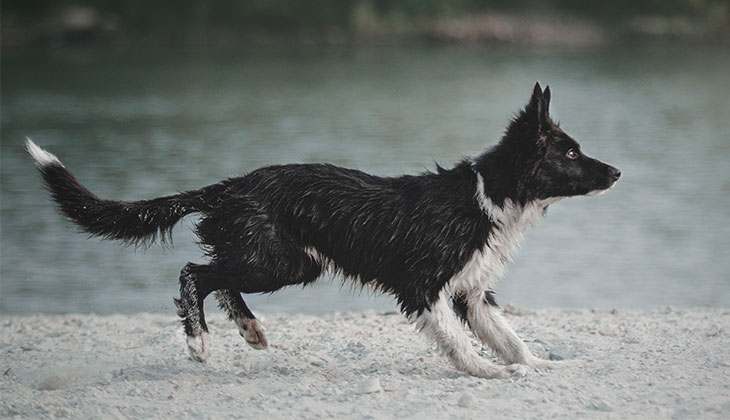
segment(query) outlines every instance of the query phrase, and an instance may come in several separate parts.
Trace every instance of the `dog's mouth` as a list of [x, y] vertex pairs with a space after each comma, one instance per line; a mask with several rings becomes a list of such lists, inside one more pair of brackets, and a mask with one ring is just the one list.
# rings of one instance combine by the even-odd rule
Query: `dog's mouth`
[[617, 179], [612, 180], [607, 187], [595, 189], [588, 192], [586, 195], [591, 196], [595, 196], [600, 195], [606, 192], [611, 189], [617, 184], [619, 178], [615, 178]]

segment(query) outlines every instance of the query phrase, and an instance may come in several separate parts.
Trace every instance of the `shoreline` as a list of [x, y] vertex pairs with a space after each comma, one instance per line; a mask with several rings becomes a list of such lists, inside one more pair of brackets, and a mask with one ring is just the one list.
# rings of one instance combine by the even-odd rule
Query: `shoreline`
[[[72, 314], [60, 315], [0, 316], [2, 364], [0, 379], [0, 418], [97, 418], [101, 417], [208, 418], [474, 418], [486, 415], [504, 418], [723, 418], [730, 410], [730, 308], [668, 308], [656, 310], [525, 309], [507, 305], [504, 316], [537, 356], [568, 359], [566, 367], [550, 372], [534, 372], [504, 380], [488, 380], [462, 375], [400, 314], [363, 313], [335, 313], [321, 316], [269, 314], [260, 317], [271, 347], [260, 352], [247, 347], [233, 324], [217, 313], [209, 318], [212, 345], [210, 361], [204, 365], [192, 361], [186, 352], [181, 325], [174, 316], [161, 314], [107, 315]], [[482, 356], [492, 358], [491, 353], [482, 348]]]

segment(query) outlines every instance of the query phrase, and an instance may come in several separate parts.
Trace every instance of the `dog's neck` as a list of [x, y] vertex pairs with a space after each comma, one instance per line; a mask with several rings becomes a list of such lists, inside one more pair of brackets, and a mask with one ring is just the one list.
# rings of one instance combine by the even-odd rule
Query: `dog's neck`
[[476, 177], [476, 198], [480, 207], [493, 222], [499, 225], [506, 225], [516, 223], [525, 227], [537, 223], [542, 215], [546, 212], [548, 206], [565, 197], [555, 197], [544, 199], [533, 198], [525, 191], [524, 182], [519, 180], [520, 171], [511, 166], [512, 159], [509, 155], [509, 151], [505, 151], [504, 147], [501, 143], [468, 161]]
[[475, 197], [480, 208], [498, 228], [512, 230], [523, 231], [529, 226], [536, 224], [544, 214], [549, 205], [559, 200], [559, 198], [543, 200], [533, 200], [523, 204], [508, 197], [503, 198], [500, 203], [496, 203], [485, 189], [485, 184], [484, 179], [479, 171], [475, 170], [476, 178], [476, 192]]
[[522, 206], [526, 205], [529, 198], [522, 187], [520, 180], [520, 171], [513, 167], [512, 161], [514, 160], [510, 155], [510, 151], [505, 149], [504, 145], [501, 143], [472, 158], [469, 162], [472, 170], [476, 173], [479, 178], [478, 186], [484, 194], [495, 205], [502, 208], [507, 199]]

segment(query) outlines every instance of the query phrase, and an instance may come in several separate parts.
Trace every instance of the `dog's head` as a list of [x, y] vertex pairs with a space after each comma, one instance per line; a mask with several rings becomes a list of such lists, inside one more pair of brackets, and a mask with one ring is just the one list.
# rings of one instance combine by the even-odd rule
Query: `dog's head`
[[621, 172], [616, 168], [585, 155], [577, 142], [562, 130], [549, 116], [549, 109], [551, 94], [549, 87], [544, 90], [536, 83], [529, 103], [511, 122], [503, 139], [497, 147], [503, 159], [507, 158], [514, 164], [512, 168], [516, 179], [517, 196], [523, 201], [582, 195], [591, 195], [600, 193], [612, 187], [619, 179]]

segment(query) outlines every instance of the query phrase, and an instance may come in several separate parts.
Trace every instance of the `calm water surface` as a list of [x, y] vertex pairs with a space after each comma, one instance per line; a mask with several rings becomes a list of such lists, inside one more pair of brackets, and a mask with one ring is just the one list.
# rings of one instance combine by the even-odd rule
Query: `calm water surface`
[[[174, 230], [174, 248], [134, 249], [87, 238], [57, 214], [21, 146], [26, 135], [59, 156], [85, 185], [102, 197], [125, 199], [148, 198], [202, 186], [267, 164], [324, 161], [385, 175], [413, 173], [452, 163], [497, 142], [510, 116], [526, 102], [536, 79], [549, 84], [553, 91], [552, 113], [582, 145], [585, 152], [620, 168], [624, 175], [616, 188], [603, 196], [565, 200], [551, 207], [545, 220], [529, 232], [505, 278], [497, 285], [498, 301], [526, 306], [653, 307], [668, 305], [730, 306], [730, 76], [730, 51], [721, 47], [679, 47], [647, 45], [571, 52], [461, 49], [397, 49], [354, 51], [313, 50], [239, 54], [153, 52], [129, 54], [73, 53], [69, 55], [10, 56], [2, 58], [0, 313], [172, 311], [179, 270], [188, 261], [203, 261], [190, 229], [196, 221], [192, 216]], [[361, 309], [397, 310], [394, 301], [329, 279], [302, 290], [298, 288], [247, 299], [255, 312], [318, 313]]]

